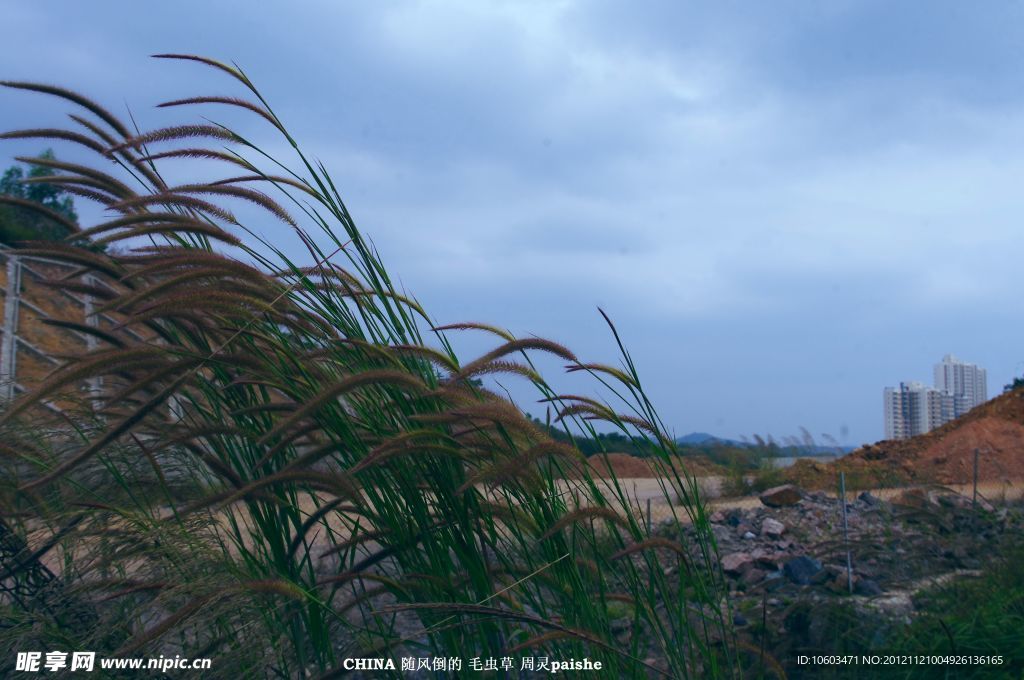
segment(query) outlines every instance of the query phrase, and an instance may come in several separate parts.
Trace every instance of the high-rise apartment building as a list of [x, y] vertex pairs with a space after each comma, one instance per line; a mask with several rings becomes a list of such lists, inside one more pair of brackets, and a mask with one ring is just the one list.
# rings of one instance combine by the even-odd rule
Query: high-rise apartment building
[[951, 354], [947, 354], [934, 368], [935, 387], [944, 392], [951, 394], [953, 398], [953, 418], [959, 417], [974, 407], [983, 403], [987, 400], [987, 377], [985, 369], [980, 368], [974, 364], [964, 363]]
[[987, 400], [986, 371], [973, 364], [962, 362], [952, 355], [946, 355], [934, 368], [935, 386], [931, 387], [915, 381], [900, 383], [899, 387], [886, 387], [883, 392], [885, 431], [885, 439], [903, 439], [923, 434], [958, 417]]
[[901, 384], [896, 388], [888, 387], [884, 389], [885, 439], [904, 439], [922, 434], [946, 422], [952, 410], [952, 396], [916, 381]]

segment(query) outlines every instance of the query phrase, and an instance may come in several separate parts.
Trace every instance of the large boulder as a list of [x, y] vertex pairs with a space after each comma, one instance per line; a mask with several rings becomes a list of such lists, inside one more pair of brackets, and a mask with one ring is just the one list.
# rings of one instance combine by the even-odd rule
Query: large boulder
[[805, 556], [799, 556], [787, 561], [784, 565], [783, 570], [786, 576], [794, 583], [801, 585], [809, 585], [822, 570], [822, 564], [818, 560]]
[[760, 496], [760, 501], [765, 505], [773, 508], [797, 505], [803, 499], [803, 493], [797, 486], [790, 484], [780, 486], [771, 488], [763, 492]]
[[724, 572], [729, 575], [738, 576], [752, 567], [754, 563], [754, 559], [749, 553], [741, 552], [727, 554], [722, 558], [721, 565]]

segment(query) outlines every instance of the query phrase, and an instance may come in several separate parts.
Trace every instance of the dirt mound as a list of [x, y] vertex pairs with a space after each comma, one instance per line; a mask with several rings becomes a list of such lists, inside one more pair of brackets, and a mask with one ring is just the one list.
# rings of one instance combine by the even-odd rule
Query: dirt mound
[[[655, 459], [637, 457], [622, 453], [595, 454], [587, 459], [593, 475], [600, 477], [608, 477], [611, 470], [617, 478], [655, 478], [660, 476]], [[708, 460], [698, 456], [675, 456], [674, 461], [680, 471], [684, 470], [690, 474], [697, 476], [702, 476], [721, 473], [720, 469]]]
[[905, 440], [889, 440], [867, 445], [852, 452], [835, 463], [826, 465], [801, 461], [787, 472], [786, 477], [797, 483], [819, 488], [825, 485], [834, 485], [836, 472], [841, 469], [858, 482], [871, 480], [881, 485], [903, 481], [945, 484], [964, 484], [972, 482], [974, 450], [979, 450], [979, 481], [1000, 481], [1024, 479], [1024, 390], [1018, 389], [995, 398], [957, 419], [923, 435]]
[[941, 483], [965, 483], [973, 477], [974, 450], [979, 449], [978, 462], [979, 480], [1024, 479], [1024, 424], [989, 416], [977, 419], [949, 433], [942, 439], [929, 445], [918, 457], [918, 467]]

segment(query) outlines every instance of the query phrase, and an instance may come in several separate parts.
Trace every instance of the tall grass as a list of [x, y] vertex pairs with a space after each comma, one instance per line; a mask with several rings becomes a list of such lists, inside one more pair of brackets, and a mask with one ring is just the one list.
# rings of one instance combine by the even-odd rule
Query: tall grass
[[[400, 654], [475, 657], [522, 655], [601, 660], [608, 677], [712, 677], [736, 673], [736, 659], [711, 535], [694, 479], [677, 467], [674, 448], [613, 325], [608, 326], [623, 359], [619, 367], [586, 362], [554, 342], [471, 322], [440, 329], [416, 300], [398, 291], [375, 250], [357, 228], [326, 168], [305, 154], [246, 75], [238, 67], [191, 55], [159, 55], [221, 70], [246, 97], [199, 97], [166, 105], [220, 105], [261, 117], [291, 150], [292, 159], [275, 159], [225, 124], [188, 124], [141, 133], [82, 95], [53, 86], [5, 82], [6, 87], [53, 96], [77, 107], [72, 130], [25, 130], [3, 136], [54, 138], [98, 154], [96, 165], [60, 164], [52, 182], [105, 208], [109, 218], [56, 244], [36, 244], [20, 252], [66, 262], [76, 271], [52, 285], [74, 294], [92, 294], [113, 322], [72, 328], [98, 337], [98, 349], [72, 358], [3, 413], [3, 529], [25, 564], [45, 565], [53, 578], [35, 588], [18, 565], [4, 573], [5, 583], [23, 588], [24, 598], [1, 597], [0, 655], [27, 649], [93, 649], [102, 654], [210, 656], [219, 676], [337, 676], [344, 657]], [[666, 497], [684, 499], [675, 520], [695, 523], [695, 540], [655, 537], [631, 511], [626, 489], [613, 478], [606, 485], [593, 478], [575, 446], [555, 440], [477, 378], [509, 374], [531, 382], [564, 431], [596, 436], [595, 426], [613, 427], [657, 460]], [[615, 403], [557, 393], [535, 368], [538, 353], [558, 357], [570, 372], [585, 372]], [[235, 218], [225, 204], [240, 201], [299, 235], [307, 253], [298, 260]], [[222, 180], [168, 187], [158, 165], [170, 157], [225, 168]], [[446, 334], [464, 332], [492, 336], [495, 349], [468, 361], [456, 356]], [[83, 399], [79, 385], [98, 378], [104, 389]], [[85, 239], [117, 246], [101, 253], [81, 246]], [[71, 611], [85, 612], [82, 626], [68, 620]], [[625, 610], [631, 635], [618, 635]]]

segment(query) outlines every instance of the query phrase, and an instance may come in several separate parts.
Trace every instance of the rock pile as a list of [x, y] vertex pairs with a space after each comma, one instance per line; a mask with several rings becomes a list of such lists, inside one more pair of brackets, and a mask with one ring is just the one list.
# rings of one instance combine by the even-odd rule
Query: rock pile
[[[776, 596], [813, 589], [828, 594], [849, 594], [872, 598], [925, 576], [979, 567], [979, 545], [996, 538], [1007, 529], [1007, 510], [996, 511], [984, 500], [975, 505], [972, 500], [943, 489], [908, 489], [888, 502], [866, 492], [847, 502], [848, 543], [844, 536], [840, 500], [820, 492], [809, 493], [790, 484], [763, 492], [760, 507], [749, 509], [721, 509], [709, 517], [721, 557], [720, 565], [734, 595], [769, 593]], [[847, 544], [853, 567], [847, 572]]]

